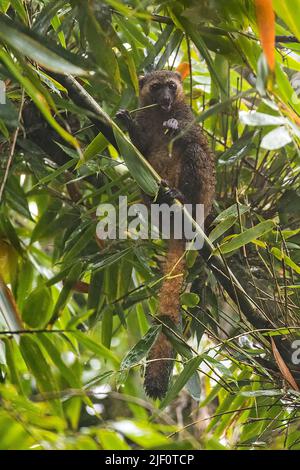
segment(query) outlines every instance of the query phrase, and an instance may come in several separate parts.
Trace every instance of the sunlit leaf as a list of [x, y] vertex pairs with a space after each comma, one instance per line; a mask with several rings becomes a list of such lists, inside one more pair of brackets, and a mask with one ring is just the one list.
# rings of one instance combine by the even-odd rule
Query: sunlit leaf
[[184, 367], [182, 371], [170, 388], [167, 394], [160, 404], [160, 408], [164, 408], [178, 395], [180, 391], [198, 368], [203, 359], [202, 356], [198, 356], [189, 360]]
[[88, 74], [88, 69], [82, 67], [84, 61], [64, 50], [52, 44], [45, 45], [45, 37], [43, 42], [41, 42], [41, 38], [34, 36], [32, 32], [23, 28], [17, 26], [6, 17], [0, 15], [0, 36], [2, 40], [20, 52], [29, 57], [50, 70], [65, 74], [84, 75]]
[[274, 227], [274, 222], [270, 220], [262, 222], [251, 228], [246, 230], [240, 234], [236, 236], [231, 240], [223, 245], [221, 245], [220, 249], [222, 253], [228, 253], [232, 251], [236, 250], [265, 234], [271, 231]]
[[281, 126], [275, 129], [274, 129], [264, 136], [261, 142], [261, 147], [268, 150], [275, 150], [283, 147], [290, 143], [292, 140], [290, 133], [286, 128], [286, 127]]

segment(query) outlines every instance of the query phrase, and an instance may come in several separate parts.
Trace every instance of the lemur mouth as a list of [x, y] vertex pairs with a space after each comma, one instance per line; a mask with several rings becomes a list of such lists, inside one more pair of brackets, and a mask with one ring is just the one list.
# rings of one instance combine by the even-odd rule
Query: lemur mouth
[[168, 104], [162, 104], [160, 105], [161, 109], [167, 112], [169, 112], [171, 110], [172, 106], [172, 104], [170, 103]]

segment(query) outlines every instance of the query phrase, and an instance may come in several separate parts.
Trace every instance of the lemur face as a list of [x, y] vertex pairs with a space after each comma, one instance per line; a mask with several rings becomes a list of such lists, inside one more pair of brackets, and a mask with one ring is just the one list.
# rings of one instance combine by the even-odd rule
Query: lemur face
[[140, 100], [143, 105], [156, 104], [164, 111], [169, 113], [172, 109], [173, 103], [183, 96], [183, 88], [180, 74], [176, 72], [168, 71], [163, 70], [149, 73], [146, 76], [140, 77], [139, 81], [140, 87]]

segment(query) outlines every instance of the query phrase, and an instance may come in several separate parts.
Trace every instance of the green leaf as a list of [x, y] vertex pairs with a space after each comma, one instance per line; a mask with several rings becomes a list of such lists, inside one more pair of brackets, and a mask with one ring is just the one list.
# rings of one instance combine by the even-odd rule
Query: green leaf
[[78, 262], [73, 265], [65, 279], [64, 285], [60, 293], [52, 313], [51, 323], [53, 323], [59, 314], [64, 308], [66, 305], [70, 295], [71, 295], [71, 291], [76, 281], [79, 279], [82, 272], [82, 262]]
[[16, 385], [19, 393], [24, 394], [24, 390], [20, 372], [18, 368], [18, 365], [21, 359], [19, 349], [18, 351], [17, 343], [11, 339], [5, 338], [4, 337], [5, 347], [6, 359], [7, 365], [11, 379], [12, 384]]
[[129, 450], [130, 448], [123, 438], [118, 434], [115, 431], [107, 429], [102, 429], [98, 431], [97, 432], [97, 436], [100, 442], [103, 449], [108, 450]]
[[286, 124], [287, 121], [286, 118], [280, 116], [276, 116], [258, 112], [256, 111], [240, 111], [239, 116], [240, 119], [243, 124], [251, 126], [266, 126], [279, 125]]
[[170, 388], [167, 394], [160, 404], [160, 409], [165, 408], [171, 401], [177, 397], [182, 389], [198, 368], [203, 359], [201, 355], [191, 358], [185, 365], [183, 370], [180, 374], [176, 379], [174, 384]]
[[165, 67], [169, 60], [172, 54], [177, 50], [181, 43], [183, 39], [183, 34], [181, 30], [177, 29], [178, 30], [175, 29], [173, 33], [170, 37], [168, 41], [167, 47], [166, 47], [157, 64], [157, 68], [159, 69]]
[[255, 90], [251, 89], [244, 92], [239, 93], [221, 102], [209, 107], [208, 109], [198, 115], [195, 120], [199, 123], [203, 122], [211, 116], [215, 115], [228, 108], [228, 105], [233, 103], [241, 98], [249, 96], [255, 93]]
[[290, 29], [295, 36], [300, 40], [300, 22], [298, 13], [300, 10], [300, 0], [273, 0], [274, 10], [275, 8], [276, 13], [279, 17], [283, 19], [283, 20]]
[[95, 235], [96, 233], [96, 227], [94, 223], [90, 223], [83, 231], [83, 233], [79, 233], [80, 236], [78, 237], [76, 241], [73, 245], [66, 253], [64, 256], [63, 261], [64, 265], [65, 265], [73, 259], [78, 259], [78, 257], [82, 251], [91, 241]]
[[5, 123], [8, 127], [13, 127], [13, 128], [18, 126], [18, 111], [8, 99], [6, 99], [6, 103], [2, 105], [0, 100], [0, 117]]
[[[56, 392], [58, 388], [50, 367], [46, 360], [42, 350], [39, 345], [36, 339], [27, 335], [22, 335], [20, 342], [20, 349], [25, 362], [28, 368], [33, 375], [42, 394], [43, 393]], [[51, 402], [55, 411], [59, 416], [63, 416], [61, 404], [58, 400], [51, 400]]]
[[236, 236], [228, 242], [220, 246], [220, 251], [224, 254], [236, 250], [249, 243], [271, 231], [275, 225], [272, 220], [268, 220], [260, 223], [256, 226], [246, 230], [242, 233]]
[[[42, 215], [39, 219], [32, 232], [31, 237], [31, 244], [38, 240], [42, 240], [45, 237], [54, 235], [51, 229], [51, 223], [57, 216], [60, 209], [62, 205], [61, 201], [58, 199], [53, 199], [49, 204]], [[49, 231], [50, 228], [50, 233]]]
[[94, 311], [95, 310], [91, 309], [85, 312], [81, 312], [80, 314], [73, 316], [67, 324], [66, 329], [75, 329], [78, 325], [82, 324], [87, 320], [89, 319], [92, 314], [93, 316]]
[[[151, 173], [155, 172], [151, 171], [146, 161], [142, 157], [135, 147], [131, 143], [121, 130], [116, 126], [114, 126], [114, 132], [121, 154], [124, 159], [127, 166], [131, 174], [145, 193], [151, 195], [155, 196], [158, 190], [158, 185], [156, 180]], [[156, 174], [156, 178], [159, 179], [159, 175]]]
[[10, 5], [10, 0], [0, 0], [0, 9], [3, 13], [7, 13], [6, 12], [8, 9]]
[[142, 358], [146, 356], [148, 352], [154, 343], [158, 335], [161, 331], [161, 325], [155, 325], [150, 328], [146, 334], [127, 354], [123, 360], [121, 364], [121, 370], [129, 369], [140, 362]]
[[197, 401], [200, 401], [201, 395], [201, 383], [198, 371], [196, 371], [187, 382], [185, 387], [188, 392], [192, 398], [193, 399]]
[[256, 88], [262, 97], [265, 97], [267, 88], [270, 71], [266, 57], [265, 53], [261, 53], [257, 63], [257, 71]]
[[91, 72], [84, 65], [84, 59], [78, 57], [62, 48], [61, 48], [54, 44], [48, 42], [45, 36], [41, 37], [37, 36], [30, 30], [20, 26], [19, 27], [7, 17], [0, 15], [0, 38], [6, 43], [24, 55], [29, 57], [47, 69], [63, 74], [82, 75], [86, 75]]
[[44, 287], [46, 286], [41, 286], [32, 291], [29, 296], [25, 300], [22, 313], [22, 318], [26, 324], [33, 328], [42, 328], [46, 326], [50, 320], [53, 306], [53, 302], [51, 293], [50, 288]]
[[201, 36], [197, 30], [189, 21], [182, 17], [175, 16], [175, 13], [174, 16], [177, 24], [182, 30], [187, 32], [189, 36], [201, 54], [205, 61], [213, 79], [218, 87], [224, 92], [225, 92], [224, 86], [217, 73], [215, 69], [214, 63], [205, 43]]
[[52, 0], [45, 5], [37, 16], [32, 26], [32, 30], [36, 32], [40, 35], [45, 35], [49, 27], [51, 20], [56, 14], [65, 4], [65, 0]]
[[237, 162], [241, 160], [243, 156], [250, 152], [252, 148], [255, 148], [255, 145], [253, 141], [257, 133], [250, 133], [252, 134], [247, 133], [247, 135], [242, 137], [238, 140], [230, 147], [223, 153], [221, 155], [218, 160], [218, 164], [223, 165], [230, 165]]
[[61, 358], [61, 351], [54, 343], [48, 333], [43, 333], [39, 335], [39, 340], [40, 342], [47, 352], [55, 365], [59, 370], [62, 376], [68, 383], [70, 387], [79, 388], [81, 387], [81, 383], [79, 379], [71, 368], [67, 366]]
[[5, 139], [9, 140], [10, 135], [8, 129], [5, 124], [3, 120], [1, 118], [0, 120], [0, 131], [5, 138]]
[[27, 77], [22, 74], [24, 73], [16, 63], [12, 59], [8, 53], [2, 49], [0, 49], [0, 60], [2, 60], [8, 69], [12, 74], [20, 83], [24, 88], [50, 125], [55, 129], [62, 138], [68, 142], [74, 147], [79, 150], [80, 147], [78, 141], [63, 128], [53, 117], [46, 99]]
[[237, 216], [229, 216], [229, 217], [223, 220], [210, 232], [209, 237], [210, 241], [213, 243], [230, 228], [234, 225], [237, 220]]
[[19, 17], [23, 22], [26, 26], [28, 22], [28, 20], [26, 10], [23, 4], [22, 0], [11, 0], [11, 2], [10, 3], [17, 13]]
[[11, 207], [28, 219], [31, 220], [33, 219], [29, 210], [28, 202], [23, 187], [21, 187], [19, 179], [15, 175], [11, 174], [11, 175], [7, 182], [5, 189], [6, 199], [10, 202]]
[[3, 231], [5, 235], [10, 242], [11, 244], [18, 254], [22, 256], [24, 254], [23, 249], [21, 245], [21, 243], [16, 231], [10, 219], [3, 214], [1, 214], [0, 217], [0, 234]]
[[182, 305], [186, 305], [188, 307], [194, 307], [199, 304], [200, 299], [198, 295], [194, 293], [189, 292], [185, 292], [187, 293], [183, 293], [180, 297], [180, 300]]
[[148, 50], [148, 53], [145, 59], [142, 63], [140, 67], [141, 70], [147, 69], [154, 61], [163, 47], [168, 43], [169, 39], [170, 36], [173, 31], [174, 27], [173, 25], [166, 25], [166, 26], [163, 30], [159, 36], [157, 41], [153, 47]]
[[[290, 267], [290, 268], [298, 274], [300, 274], [300, 266], [295, 263], [289, 256], [284, 253], [279, 249], [275, 247], [274, 246], [271, 250], [271, 252], [277, 259], [281, 261], [283, 260], [285, 264], [286, 265]], [[290, 287], [292, 286], [287, 286]]]
[[137, 46], [144, 48], [150, 48], [152, 45], [148, 38], [144, 35], [134, 23], [133, 21], [126, 21], [128, 20], [122, 18], [121, 16], [115, 15], [114, 19], [119, 26], [126, 32], [128, 37], [130, 37], [134, 44]]
[[109, 31], [103, 31], [94, 14], [91, 8], [88, 5], [87, 10], [87, 16], [86, 35], [96, 63], [100, 71], [101, 70], [105, 70], [108, 77], [109, 77], [111, 86], [120, 92], [120, 74], [118, 62], [116, 59], [115, 53], [111, 43]]
[[109, 349], [110, 349], [112, 336], [113, 334], [113, 308], [111, 305], [107, 305], [102, 314], [101, 330], [101, 334], [102, 344]]
[[206, 361], [213, 365], [213, 368], [217, 370], [224, 376], [232, 379], [233, 377], [231, 370], [226, 367], [220, 360], [216, 360], [216, 359], [206, 354], [203, 354], [203, 358], [205, 358], [205, 362]]
[[149, 421], [143, 421], [131, 420], [123, 419], [112, 423], [112, 427], [125, 436], [131, 441], [146, 449], [156, 449], [160, 446], [165, 447], [169, 442], [168, 438], [162, 433], [157, 431], [154, 426], [149, 426]]
[[292, 142], [292, 138], [289, 131], [288, 131], [286, 127], [281, 126], [275, 129], [274, 129], [264, 136], [261, 142], [261, 147], [267, 150], [276, 150], [280, 148], [284, 147], [291, 142]]
[[34, 268], [32, 264], [28, 259], [24, 258], [21, 262], [19, 266], [18, 284], [17, 293], [17, 302], [20, 309], [22, 311], [25, 299], [28, 295], [28, 292], [32, 292], [32, 286], [34, 274]]
[[[60, 16], [56, 15], [52, 18], [51, 23], [51, 24], [53, 28], [55, 31], [59, 30], [61, 26], [61, 22], [59, 17]], [[61, 45], [63, 48], [66, 48], [66, 40], [63, 31], [59, 31], [58, 33], [58, 37]]]
[[[90, 338], [86, 335], [85, 334], [78, 331], [74, 331], [70, 336], [70, 337], [74, 336], [78, 341], [81, 344], [101, 358], [107, 359], [111, 361], [117, 369], [119, 366], [119, 360], [115, 354], [103, 345], [101, 343], [97, 343]], [[66, 335], [69, 336], [68, 332]]]
[[238, 218], [237, 217], [249, 211], [250, 210], [250, 206], [241, 204], [234, 204], [229, 207], [223, 211], [215, 218], [213, 223], [215, 224], [223, 221], [229, 218], [234, 217]]
[[83, 153], [83, 159], [79, 161], [79, 165], [77, 166], [78, 168], [84, 163], [91, 159], [97, 154], [98, 154], [102, 153], [104, 149], [108, 146], [108, 142], [104, 135], [100, 132], [90, 143], [86, 148], [84, 152]]

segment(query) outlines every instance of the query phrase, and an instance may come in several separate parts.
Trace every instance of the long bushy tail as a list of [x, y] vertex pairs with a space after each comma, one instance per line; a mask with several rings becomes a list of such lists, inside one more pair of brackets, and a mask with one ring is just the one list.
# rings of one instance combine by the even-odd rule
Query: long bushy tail
[[[176, 327], [180, 322], [180, 295], [184, 278], [185, 266], [184, 256], [185, 242], [181, 240], [170, 239], [169, 243], [167, 256], [163, 271], [164, 277], [162, 286], [159, 295], [159, 316], [163, 320], [165, 318], [171, 320]], [[161, 332], [150, 351], [146, 368], [144, 386], [146, 394], [153, 399], [162, 398], [167, 392], [173, 367], [174, 351], [173, 347], [165, 335]]]

